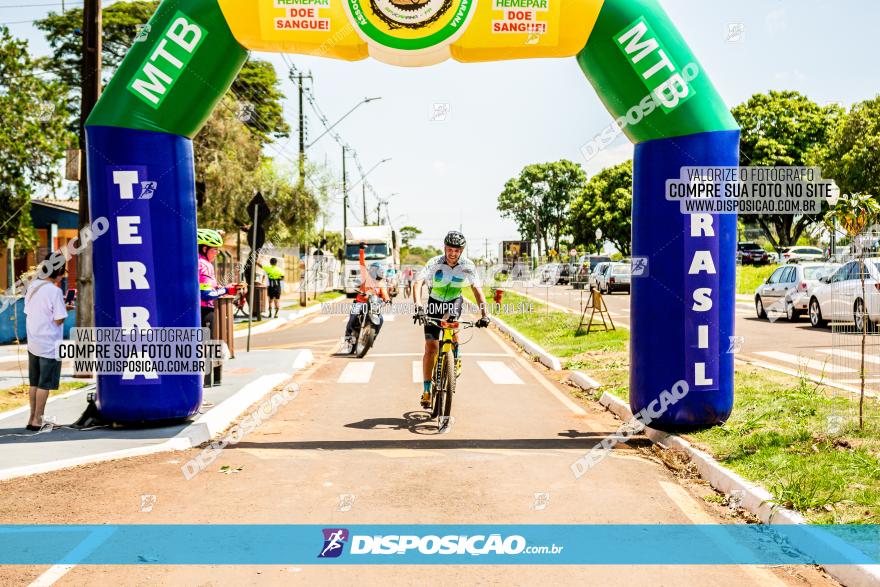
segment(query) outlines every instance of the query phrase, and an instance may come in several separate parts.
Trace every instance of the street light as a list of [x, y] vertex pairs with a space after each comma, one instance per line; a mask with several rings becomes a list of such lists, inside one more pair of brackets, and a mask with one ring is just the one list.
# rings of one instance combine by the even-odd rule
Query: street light
[[332, 130], [336, 126], [343, 120], [347, 117], [359, 107], [364, 104], [377, 100], [381, 99], [381, 97], [374, 97], [372, 98], [365, 98], [354, 106], [333, 124], [330, 126], [320, 135], [313, 141], [305, 147], [307, 149], [311, 147]]

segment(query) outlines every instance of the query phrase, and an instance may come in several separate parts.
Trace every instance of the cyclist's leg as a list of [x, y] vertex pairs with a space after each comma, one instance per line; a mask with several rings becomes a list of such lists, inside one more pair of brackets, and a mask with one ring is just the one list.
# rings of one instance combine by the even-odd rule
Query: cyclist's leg
[[[434, 363], [439, 352], [439, 340], [441, 332], [440, 326], [433, 322], [429, 322], [424, 325], [425, 344], [423, 358], [423, 378], [422, 401], [424, 405], [426, 399], [430, 399], [431, 382], [433, 377]], [[427, 305], [427, 316], [433, 318], [440, 318], [430, 298]]]

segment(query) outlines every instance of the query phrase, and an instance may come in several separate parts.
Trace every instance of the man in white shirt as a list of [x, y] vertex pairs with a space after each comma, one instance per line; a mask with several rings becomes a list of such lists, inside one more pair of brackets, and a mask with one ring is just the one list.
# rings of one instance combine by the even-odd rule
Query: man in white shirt
[[37, 272], [37, 278], [32, 281], [25, 295], [25, 305], [30, 392], [30, 415], [27, 430], [39, 431], [43, 423], [43, 415], [50, 390], [58, 390], [60, 382], [61, 361], [57, 359], [57, 344], [63, 339], [63, 324], [68, 314], [60, 284], [66, 272], [64, 256], [60, 253], [53, 253], [42, 263]]

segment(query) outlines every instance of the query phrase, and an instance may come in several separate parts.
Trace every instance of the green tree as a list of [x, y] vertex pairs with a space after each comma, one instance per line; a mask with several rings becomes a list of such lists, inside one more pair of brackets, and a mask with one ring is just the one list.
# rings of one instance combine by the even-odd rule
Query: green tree
[[[625, 257], [631, 254], [631, 219], [633, 180], [632, 175], [632, 160], [604, 169], [591, 178], [581, 193], [572, 204], [569, 229], [574, 238], [575, 243], [592, 250], [598, 250], [604, 240], [611, 242]], [[602, 230], [602, 239], [596, 239], [596, 229]]]
[[[235, 101], [234, 109], [259, 138], [261, 143], [289, 135], [290, 128], [282, 116], [283, 95], [278, 88], [278, 78], [271, 63], [249, 58], [234, 81], [229, 93]], [[83, 19], [82, 8], [72, 8], [61, 14], [50, 12], [48, 16], [35, 22], [36, 27], [45, 32], [52, 54], [43, 64], [45, 70], [53, 74], [69, 88], [67, 108], [71, 115], [69, 124], [72, 131], [78, 127], [80, 100], [81, 47], [82, 39], [78, 31], [82, 26]], [[147, 23], [159, 4], [156, 0], [145, 1], [117, 2], [104, 7], [102, 13], [102, 80], [105, 85], [115, 72], [139, 33], [139, 28]]]
[[29, 202], [39, 186], [55, 187], [59, 182], [57, 163], [64, 156], [64, 149], [73, 144], [74, 138], [65, 128], [63, 118], [58, 113], [63, 111], [64, 89], [60, 83], [43, 79], [37, 75], [38, 66], [29, 55], [27, 42], [13, 38], [6, 27], [0, 26], [0, 120], [4, 121], [0, 129], [0, 242], [14, 237], [21, 248], [30, 248], [36, 245], [36, 235], [31, 222]]
[[[731, 112], [741, 128], [740, 166], [806, 166], [819, 164], [823, 157], [823, 150], [827, 145], [843, 110], [837, 105], [820, 106], [796, 91], [771, 91], [767, 94], [755, 94], [748, 101], [733, 108]], [[775, 249], [795, 245], [805, 230], [823, 219], [821, 215], [756, 215], [755, 219], [767, 238]]]
[[856, 104], [837, 126], [833, 134], [828, 148], [823, 155], [823, 174], [834, 179], [843, 193], [870, 193], [876, 196], [880, 195], [880, 95], [872, 99]]
[[319, 238], [319, 233], [314, 229], [320, 210], [319, 202], [308, 186], [301, 185], [297, 179], [297, 172], [290, 168], [280, 166], [272, 160], [266, 160], [261, 167], [257, 179], [257, 183], [271, 211], [271, 219], [266, 231], [267, 239], [278, 246], [290, 246], [301, 243], [312, 242]]
[[528, 165], [521, 171], [520, 175], [507, 181], [502, 192], [498, 197], [497, 208], [503, 218], [513, 218], [523, 239], [537, 240], [540, 254], [542, 245], [545, 252], [550, 249], [558, 250], [560, 239], [568, 229], [567, 217], [571, 201], [583, 188], [586, 183], [586, 176], [580, 165], [568, 160]]
[[412, 241], [419, 236], [423, 232], [419, 228], [412, 226], [404, 226], [399, 231], [402, 243], [402, 247], [409, 247]]
[[259, 187], [257, 173], [263, 164], [262, 150], [259, 143], [236, 115], [233, 101], [229, 96], [225, 96], [194, 140], [194, 157], [199, 220], [200, 225], [229, 231], [236, 230], [247, 223], [246, 205]]

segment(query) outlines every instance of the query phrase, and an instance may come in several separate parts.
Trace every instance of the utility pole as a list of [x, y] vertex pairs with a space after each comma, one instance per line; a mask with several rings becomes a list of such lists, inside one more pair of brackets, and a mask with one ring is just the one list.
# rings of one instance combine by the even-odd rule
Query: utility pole
[[376, 222], [377, 225], [383, 224], [380, 219], [380, 210], [382, 203], [381, 199], [377, 204], [376, 209], [377, 216], [376, 217], [377, 221]]
[[303, 79], [313, 80], [311, 73], [305, 77], [301, 72], [296, 75], [298, 88], [299, 120], [299, 167], [300, 185], [304, 184], [305, 178], [305, 143], [304, 112], [303, 98], [304, 96], [304, 90]]
[[[85, 0], [83, 9], [81, 83], [81, 111], [79, 127], [79, 148], [81, 152], [81, 166], [80, 170], [78, 224], [80, 230], [90, 224], [90, 213], [87, 174], [88, 167], [86, 145], [85, 123], [101, 93], [102, 45], [102, 13], [101, 0]], [[77, 327], [94, 327], [94, 288], [92, 258], [92, 245], [88, 244], [77, 257], [77, 286], [78, 292]]]
[[343, 195], [343, 241], [346, 237], [347, 223], [347, 206], [348, 204], [346, 170], [346, 146], [342, 145], [342, 173]]
[[366, 200], [366, 196], [365, 183], [362, 181], [363, 208], [363, 213], [364, 223], [365, 227], [368, 223], [367, 207]]

